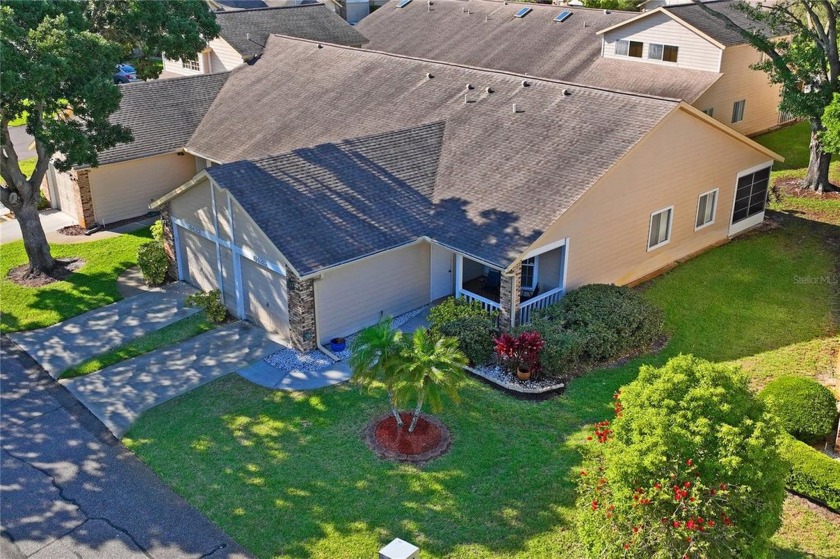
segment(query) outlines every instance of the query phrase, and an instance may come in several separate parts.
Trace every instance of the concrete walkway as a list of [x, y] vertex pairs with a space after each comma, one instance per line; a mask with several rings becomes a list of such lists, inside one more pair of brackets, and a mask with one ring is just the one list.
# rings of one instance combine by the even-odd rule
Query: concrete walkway
[[249, 366], [238, 371], [241, 376], [254, 383], [269, 388], [279, 390], [298, 391], [311, 390], [337, 384], [350, 379], [352, 374], [346, 362], [342, 361], [314, 370], [303, 371], [299, 370], [283, 370], [273, 366], [261, 359]]
[[184, 298], [197, 290], [180, 282], [96, 309], [69, 319], [56, 325], [37, 330], [12, 334], [11, 338], [45, 368], [53, 378], [57, 378], [66, 369], [94, 356], [101, 354], [199, 311], [184, 306]]
[[2, 335], [0, 344], [0, 424], [3, 436], [0, 445], [0, 466], [3, 480], [0, 486], [0, 558], [73, 559], [248, 559], [250, 555], [168, 487], [144, 464], [108, 432], [103, 425], [58, 384], [26, 354]]
[[280, 344], [271, 340], [265, 331], [246, 322], [235, 322], [197, 336], [180, 344], [149, 353], [111, 366], [90, 375], [61, 381], [115, 436], [121, 437], [144, 411], [226, 374], [233, 372], [281, 348]]

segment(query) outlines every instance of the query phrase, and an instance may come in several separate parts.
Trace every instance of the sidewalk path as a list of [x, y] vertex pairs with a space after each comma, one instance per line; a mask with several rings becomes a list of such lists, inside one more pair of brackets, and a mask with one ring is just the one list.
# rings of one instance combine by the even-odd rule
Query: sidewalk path
[[226, 374], [231, 373], [279, 349], [281, 345], [271, 340], [265, 331], [247, 322], [235, 322], [197, 336], [179, 344], [124, 361], [89, 375], [61, 381], [86, 407], [98, 417], [115, 436], [121, 437], [144, 411]]
[[94, 356], [104, 353], [121, 345], [195, 313], [197, 309], [184, 306], [185, 297], [197, 290], [180, 282], [162, 288], [135, 296], [82, 314], [55, 325], [37, 330], [12, 334], [10, 338], [28, 353], [55, 378], [68, 368]]
[[41, 559], [62, 558], [103, 559], [249, 559], [248, 553], [169, 488], [145, 465], [118, 441], [82, 406], [29, 357], [4, 336], [0, 340], [2, 366], [0, 377], [0, 422], [3, 434], [0, 451], [3, 482], [0, 486], [0, 515], [3, 521], [0, 536], [0, 557]]

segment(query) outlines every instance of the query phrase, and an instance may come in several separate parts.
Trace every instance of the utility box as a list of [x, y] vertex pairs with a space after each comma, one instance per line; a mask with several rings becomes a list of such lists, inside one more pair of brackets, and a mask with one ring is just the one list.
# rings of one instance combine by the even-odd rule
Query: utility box
[[397, 538], [379, 550], [379, 559], [419, 559], [419, 548], [416, 546], [398, 538]]

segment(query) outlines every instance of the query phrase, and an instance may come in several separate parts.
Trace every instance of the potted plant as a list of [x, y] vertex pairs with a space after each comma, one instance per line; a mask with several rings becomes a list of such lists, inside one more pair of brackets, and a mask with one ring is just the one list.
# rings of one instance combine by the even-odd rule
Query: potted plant
[[502, 361], [511, 372], [515, 372], [518, 379], [524, 381], [537, 377], [540, 371], [539, 355], [544, 346], [544, 341], [539, 333], [535, 331], [525, 331], [516, 336], [504, 333], [494, 340], [496, 345], [496, 351]]
[[331, 351], [336, 352], [341, 352], [345, 350], [346, 346], [346, 342], [345, 338], [341, 337], [337, 337], [330, 340], [330, 347]]

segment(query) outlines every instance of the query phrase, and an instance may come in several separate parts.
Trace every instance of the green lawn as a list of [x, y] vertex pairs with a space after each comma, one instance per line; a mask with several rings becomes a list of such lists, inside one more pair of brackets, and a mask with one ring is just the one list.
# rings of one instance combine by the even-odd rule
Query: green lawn
[[110, 351], [83, 362], [63, 372], [61, 377], [66, 379], [86, 375], [100, 370], [108, 366], [164, 347], [173, 345], [215, 328], [216, 324], [210, 321], [203, 311], [180, 320], [135, 340], [122, 345]]
[[59, 258], [78, 257], [85, 260], [85, 265], [65, 281], [58, 282], [39, 288], [22, 287], [6, 279], [10, 269], [26, 263], [27, 258], [21, 241], [0, 245], [0, 299], [2, 303], [2, 313], [0, 317], [0, 332], [5, 333], [38, 328], [51, 325], [81, 313], [121, 299], [116, 287], [116, 278], [125, 269], [136, 264], [136, 247], [152, 238], [148, 227], [132, 233], [89, 243], [51, 245], [53, 256]]
[[781, 163], [777, 162], [773, 167], [778, 170], [807, 168], [809, 157], [810, 125], [806, 120], [791, 126], [785, 127], [773, 132], [756, 137], [755, 141], [785, 157], [785, 161]]
[[[826, 283], [799, 281], [795, 278], [833, 275], [833, 260], [814, 227], [836, 227], [792, 216], [781, 229], [753, 234], [698, 257], [650, 284], [644, 294], [665, 308], [671, 341], [661, 355], [637, 359], [621, 368], [594, 372], [573, 381], [565, 395], [539, 404], [514, 399], [471, 379], [464, 384], [462, 406], [445, 410], [440, 416], [453, 432], [453, 448], [448, 454], [422, 468], [384, 462], [374, 457], [361, 439], [366, 422], [386, 410], [384, 393], [367, 394], [346, 385], [295, 395], [264, 389], [233, 374], [147, 412], [124, 441], [170, 485], [258, 557], [369, 557], [394, 536], [420, 544], [424, 557], [544, 557], [581, 558], [574, 531], [574, 471], [587, 424], [610, 416], [612, 393], [634, 378], [641, 363], [662, 364], [668, 357], [687, 351], [714, 360], [744, 363], [760, 384], [781, 373], [814, 374], [814, 370], [831, 362], [839, 345], [831, 314], [836, 288]], [[774, 539], [776, 557], [840, 557], [840, 521], [821, 516], [795, 500], [786, 506], [785, 526]]]

